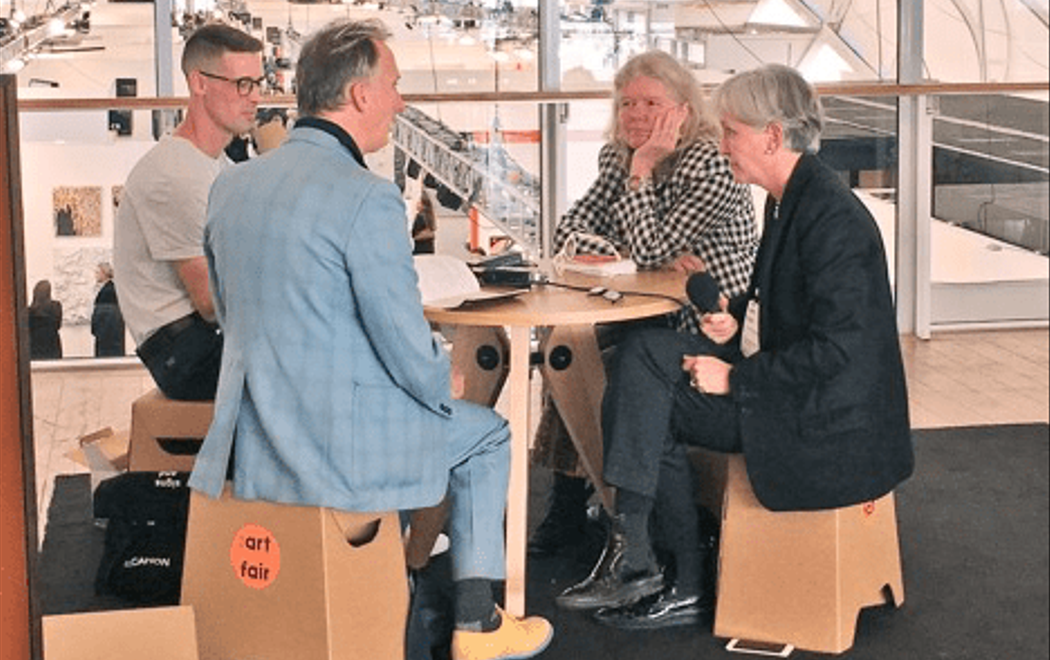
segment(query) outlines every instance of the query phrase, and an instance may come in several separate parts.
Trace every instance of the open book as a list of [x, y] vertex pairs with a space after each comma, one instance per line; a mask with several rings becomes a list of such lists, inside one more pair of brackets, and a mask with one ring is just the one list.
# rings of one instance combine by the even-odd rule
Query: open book
[[521, 294], [524, 290], [482, 289], [476, 277], [465, 262], [457, 258], [445, 255], [424, 254], [414, 256], [414, 262], [418, 277], [422, 303], [428, 307], [454, 308], [468, 302], [506, 298]]

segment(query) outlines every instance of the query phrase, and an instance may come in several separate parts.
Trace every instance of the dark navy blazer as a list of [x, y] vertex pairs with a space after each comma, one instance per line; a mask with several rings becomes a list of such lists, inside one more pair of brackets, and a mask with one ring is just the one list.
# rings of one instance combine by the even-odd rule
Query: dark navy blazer
[[767, 205], [765, 228], [748, 296], [733, 301], [731, 310], [742, 324], [748, 298], [760, 301], [760, 352], [736, 364], [731, 374], [731, 393], [739, 407], [742, 441], [750, 479], [760, 503], [773, 510], [806, 510], [839, 507], [875, 499], [890, 491], [913, 472], [913, 457], [905, 379], [885, 253], [878, 227], [864, 204], [814, 155], [803, 155], [789, 180], [778, 208], [772, 197]]

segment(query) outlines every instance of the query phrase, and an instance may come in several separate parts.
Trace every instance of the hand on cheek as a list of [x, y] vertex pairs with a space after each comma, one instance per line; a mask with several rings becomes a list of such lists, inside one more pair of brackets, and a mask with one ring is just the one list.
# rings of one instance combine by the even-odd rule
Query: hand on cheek
[[648, 140], [637, 149], [632, 160], [631, 174], [635, 176], [648, 177], [657, 162], [676, 148], [680, 137], [681, 128], [688, 116], [689, 110], [685, 104], [678, 104], [670, 107], [655, 118], [654, 124]]

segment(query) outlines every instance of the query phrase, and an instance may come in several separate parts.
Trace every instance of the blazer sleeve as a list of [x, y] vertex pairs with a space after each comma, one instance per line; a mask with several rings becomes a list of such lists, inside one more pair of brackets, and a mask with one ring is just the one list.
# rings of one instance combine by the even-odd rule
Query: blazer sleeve
[[345, 248], [347, 269], [350, 273], [352, 291], [364, 329], [374, 350], [393, 381], [421, 403], [439, 414], [449, 416], [451, 395], [449, 360], [444, 350], [434, 338], [424, 315], [411, 253], [411, 242], [404, 218], [406, 214], [403, 202], [393, 184], [379, 183], [370, 188], [361, 203]]
[[[576, 200], [556, 227], [553, 243], [555, 253], [559, 252], [573, 234], [593, 234], [612, 240], [616, 237], [616, 230], [609, 208], [623, 192], [626, 173], [613, 146], [606, 143], [599, 153], [599, 174], [583, 196]], [[588, 244], [582, 253], [603, 253], [599, 247]]]

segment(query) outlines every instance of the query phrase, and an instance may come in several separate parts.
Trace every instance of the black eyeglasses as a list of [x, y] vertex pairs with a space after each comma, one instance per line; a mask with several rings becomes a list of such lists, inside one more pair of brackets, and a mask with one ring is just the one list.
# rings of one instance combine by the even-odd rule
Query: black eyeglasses
[[262, 86], [266, 79], [265, 76], [257, 78], [243, 77], [232, 79], [227, 77], [198, 70], [202, 76], [213, 79], [228, 82], [234, 84], [239, 95], [243, 97], [249, 96], [257, 86], [261, 90]]

